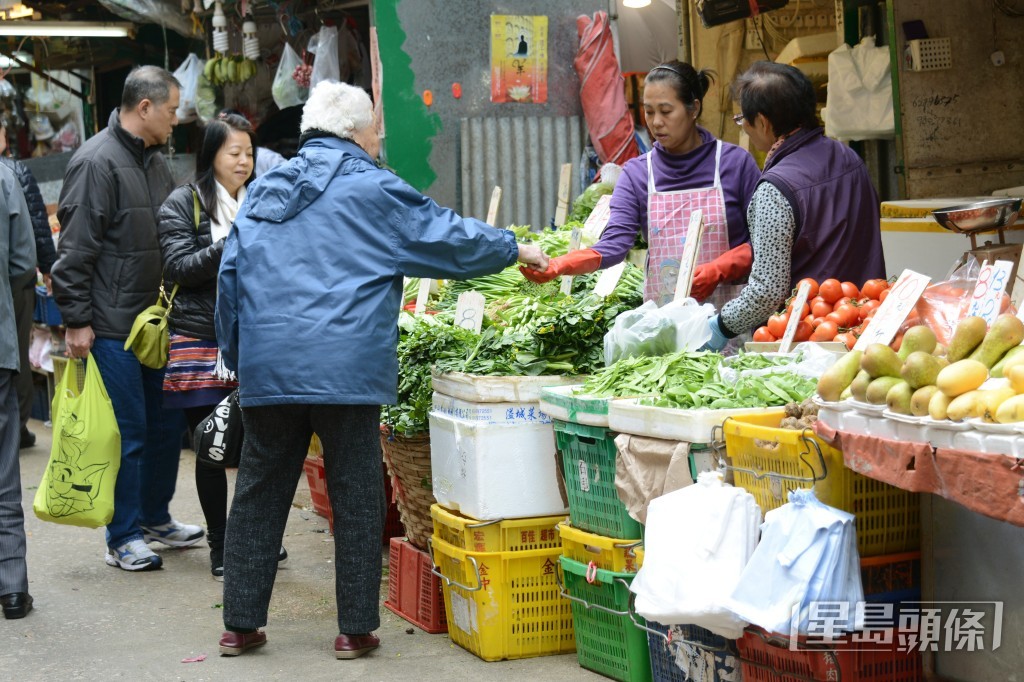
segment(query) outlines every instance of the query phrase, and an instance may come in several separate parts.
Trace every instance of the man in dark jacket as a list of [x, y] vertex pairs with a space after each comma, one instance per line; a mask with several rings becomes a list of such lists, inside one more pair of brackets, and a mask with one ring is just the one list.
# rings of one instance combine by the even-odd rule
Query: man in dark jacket
[[179, 548], [196, 543], [205, 535], [199, 526], [182, 524], [171, 518], [168, 507], [175, 487], [184, 421], [180, 412], [162, 408], [163, 371], [144, 367], [124, 344], [137, 314], [157, 300], [162, 268], [156, 214], [174, 185], [168, 164], [159, 150], [167, 141], [177, 121], [175, 111], [179, 103], [180, 85], [170, 72], [152, 65], [135, 68], [126, 79], [120, 108], [111, 113], [107, 128], [84, 143], [72, 158], [66, 171], [58, 209], [61, 232], [57, 261], [52, 270], [53, 291], [67, 329], [66, 346], [71, 358], [91, 357], [97, 363], [116, 416], [122, 443], [121, 463], [116, 482], [114, 515], [107, 527], [107, 563], [132, 572], [159, 568], [163, 561], [145, 543], [155, 541]]
[[[28, 430], [27, 425], [31, 411], [33, 383], [29, 362], [29, 353], [35, 296], [36, 271], [33, 267], [17, 280], [11, 282], [19, 347], [21, 371], [17, 376], [16, 381], [21, 420], [20, 437], [20, 448], [31, 447], [36, 441], [35, 435]], [[37, 183], [31, 171], [24, 163], [6, 155], [8, 146], [6, 126], [0, 121], [0, 162], [12, 171], [17, 179], [25, 196], [34, 233], [37, 268], [48, 280], [56, 255], [45, 204]]]

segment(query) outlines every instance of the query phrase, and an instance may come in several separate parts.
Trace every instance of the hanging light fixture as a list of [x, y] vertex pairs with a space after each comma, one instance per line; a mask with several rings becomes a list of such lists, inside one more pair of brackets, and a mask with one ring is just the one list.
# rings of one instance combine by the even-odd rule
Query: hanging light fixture
[[133, 24], [125, 22], [112, 22], [108, 23], [94, 22], [34, 21], [0, 21], [0, 36], [31, 37], [126, 37], [134, 35], [135, 29]]
[[651, 4], [651, 0], [623, 0], [624, 7], [631, 8], [641, 8], [649, 6]]

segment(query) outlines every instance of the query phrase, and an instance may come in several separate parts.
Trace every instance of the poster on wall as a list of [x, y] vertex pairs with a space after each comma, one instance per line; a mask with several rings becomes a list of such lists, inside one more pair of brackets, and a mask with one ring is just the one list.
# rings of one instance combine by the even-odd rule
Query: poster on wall
[[548, 20], [547, 16], [502, 15], [491, 15], [491, 101], [497, 103], [511, 102], [534, 103], [543, 103], [547, 102]]

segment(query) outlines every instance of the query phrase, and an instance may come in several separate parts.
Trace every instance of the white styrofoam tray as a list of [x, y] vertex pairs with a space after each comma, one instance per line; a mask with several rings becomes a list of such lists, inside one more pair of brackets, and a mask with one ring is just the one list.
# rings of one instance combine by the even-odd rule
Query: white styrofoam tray
[[598, 427], [609, 427], [608, 413], [612, 398], [601, 398], [585, 395], [575, 395], [574, 391], [579, 390], [581, 385], [550, 386], [541, 390], [540, 409], [553, 419]]
[[461, 373], [441, 373], [433, 372], [432, 379], [434, 391], [449, 396], [476, 403], [496, 402], [501, 403], [537, 403], [541, 398], [541, 387], [581, 383], [581, 377], [551, 375], [539, 376], [484, 376]]
[[490, 424], [522, 424], [534, 423], [551, 424], [551, 416], [544, 411], [538, 403], [496, 403], [492, 402], [484, 403], [470, 402], [436, 392], [432, 396], [432, 412], [467, 421]]
[[712, 443], [712, 430], [723, 423], [727, 417], [762, 413], [766, 410], [779, 408], [745, 408], [712, 410], [706, 409], [692, 410], [658, 407], [640, 404], [641, 398], [613, 400], [609, 408], [609, 428], [615, 431], [636, 435], [695, 443]]
[[437, 502], [443, 506], [479, 520], [544, 516], [568, 513], [558, 486], [554, 431], [551, 423], [515, 421], [504, 423], [490, 423], [460, 419], [441, 412], [431, 412], [429, 418], [433, 493]]

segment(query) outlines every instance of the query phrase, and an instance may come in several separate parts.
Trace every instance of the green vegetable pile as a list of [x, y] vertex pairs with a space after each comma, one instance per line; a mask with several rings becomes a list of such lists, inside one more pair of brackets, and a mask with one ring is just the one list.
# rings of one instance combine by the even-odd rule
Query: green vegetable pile
[[686, 351], [665, 356], [623, 359], [589, 378], [578, 393], [600, 397], [657, 396], [643, 398], [643, 404], [682, 409], [719, 409], [780, 406], [792, 402], [800, 402], [813, 394], [816, 386], [815, 380], [788, 373], [775, 373], [754, 377], [741, 377], [738, 381], [723, 382], [719, 373], [723, 358], [718, 353]]
[[469, 351], [477, 343], [478, 335], [452, 324], [450, 319], [437, 319], [431, 315], [415, 316], [402, 312], [399, 319], [400, 338], [398, 346], [399, 377], [397, 406], [383, 406], [380, 420], [401, 435], [411, 436], [428, 429], [428, 416], [432, 403], [431, 368], [434, 362], [448, 358], [464, 359]]
[[726, 361], [729, 367], [738, 372], [748, 370], [758, 370], [784, 366], [795, 363], [799, 363], [802, 359], [802, 353], [795, 356], [781, 356], [769, 357], [760, 353], [746, 353], [741, 351], [739, 354], [731, 358]]

